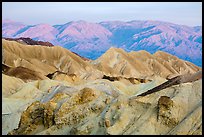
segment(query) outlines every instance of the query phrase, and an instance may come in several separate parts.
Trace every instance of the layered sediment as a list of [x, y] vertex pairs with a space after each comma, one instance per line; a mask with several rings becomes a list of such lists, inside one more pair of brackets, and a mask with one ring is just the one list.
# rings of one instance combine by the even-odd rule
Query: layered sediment
[[113, 48], [98, 59], [93, 61], [88, 61], [63, 48], [55, 46], [51, 47], [41, 46], [34, 46], [24, 45], [14, 41], [3, 40], [2, 81], [2, 134], [15, 135], [150, 135], [202, 135], [202, 69], [186, 61], [181, 60], [176, 57], [162, 52], [158, 52], [152, 55], [144, 51], [127, 53], [120, 49]]

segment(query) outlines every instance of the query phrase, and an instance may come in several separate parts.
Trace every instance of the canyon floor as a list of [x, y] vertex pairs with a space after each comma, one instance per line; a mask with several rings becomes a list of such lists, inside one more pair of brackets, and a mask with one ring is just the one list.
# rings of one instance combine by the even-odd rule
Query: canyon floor
[[199, 67], [187, 61], [182, 60], [170, 54], [161, 51], [151, 54], [145, 51], [138, 51], [126, 52], [119, 48], [111, 48], [96, 60], [89, 60], [59, 46], [34, 45], [23, 42], [2, 39], [2, 135], [11, 135], [202, 135], [202, 68]]

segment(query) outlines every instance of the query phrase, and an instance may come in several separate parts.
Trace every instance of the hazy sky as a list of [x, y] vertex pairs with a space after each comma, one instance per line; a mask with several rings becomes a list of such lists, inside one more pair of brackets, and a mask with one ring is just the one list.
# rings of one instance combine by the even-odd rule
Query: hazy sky
[[70, 21], [83, 20], [91, 22], [111, 21], [116, 20], [124, 21], [139, 20], [152, 20], [165, 21], [183, 25], [194, 26], [202, 25], [202, 2], [141, 2], [3, 2], [2, 8], [2, 12], [3, 19], [10, 19], [15, 21], [22, 22], [28, 24], [32, 24], [47, 23], [52, 25], [57, 24], [62, 24], [66, 23]]

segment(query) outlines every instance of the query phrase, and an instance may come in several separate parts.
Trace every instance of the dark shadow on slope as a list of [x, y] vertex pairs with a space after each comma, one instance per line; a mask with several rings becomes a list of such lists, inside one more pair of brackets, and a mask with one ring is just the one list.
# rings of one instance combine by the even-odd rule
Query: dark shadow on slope
[[152, 89], [148, 90], [148, 91], [138, 95], [139, 96], [145, 96], [159, 91], [166, 88], [170, 87], [174, 85], [177, 85], [183, 83], [192, 82], [196, 81], [200, 79], [202, 79], [202, 71], [200, 71], [194, 74], [189, 74], [173, 77], [175, 78], [170, 79], [166, 82], [165, 82], [162, 84]]
[[13, 36], [13, 37], [17, 36], [17, 35], [22, 33], [29, 29], [30, 28], [35, 26], [27, 26], [23, 28], [16, 32]]
[[46, 78], [46, 77], [41, 74], [41, 73], [31, 70], [27, 68], [22, 67], [20, 66], [21, 67], [10, 68], [7, 66], [3, 64], [2, 65], [3, 69], [4, 67], [3, 72], [3, 74], [10, 76], [11, 76], [22, 79], [25, 82], [32, 80], [42, 80]]
[[102, 79], [106, 79], [110, 81], [119, 81], [123, 79], [127, 80], [133, 84], [144, 83], [145, 83], [152, 81], [147, 79], [133, 78], [134, 77], [127, 78], [119, 76], [117, 77], [112, 77], [104, 75]]

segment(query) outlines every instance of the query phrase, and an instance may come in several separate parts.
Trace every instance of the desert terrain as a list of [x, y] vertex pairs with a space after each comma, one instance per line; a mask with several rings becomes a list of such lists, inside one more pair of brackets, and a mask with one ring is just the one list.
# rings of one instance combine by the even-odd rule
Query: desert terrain
[[202, 135], [202, 68], [168, 53], [161, 51], [152, 54], [144, 50], [127, 52], [120, 48], [111, 47], [105, 53], [95, 60], [88, 59], [60, 46], [55, 46], [48, 43], [31, 41], [27, 39], [22, 40], [16, 39], [2, 39], [2, 134], [5, 135]]

